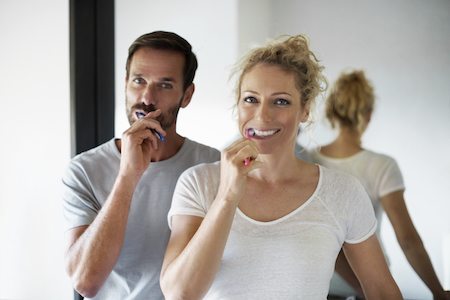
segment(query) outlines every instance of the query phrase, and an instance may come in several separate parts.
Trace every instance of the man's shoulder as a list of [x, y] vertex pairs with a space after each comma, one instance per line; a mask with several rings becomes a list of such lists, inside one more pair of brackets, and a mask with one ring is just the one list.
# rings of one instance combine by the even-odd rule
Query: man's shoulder
[[88, 163], [89, 164], [95, 161], [110, 160], [115, 157], [120, 158], [120, 154], [117, 149], [115, 145], [115, 141], [116, 140], [112, 139], [108, 141], [95, 147], [78, 154], [72, 158], [71, 163], [74, 164], [81, 164], [83, 165]]
[[197, 157], [205, 162], [213, 162], [219, 160], [220, 160], [220, 151], [215, 148], [212, 147], [186, 138], [185, 141], [185, 151], [191, 155], [193, 155]]

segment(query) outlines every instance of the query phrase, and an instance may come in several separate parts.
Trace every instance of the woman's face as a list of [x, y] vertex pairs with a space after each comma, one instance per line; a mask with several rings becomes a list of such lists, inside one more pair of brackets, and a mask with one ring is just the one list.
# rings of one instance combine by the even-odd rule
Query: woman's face
[[282, 149], [290, 151], [296, 142], [299, 124], [307, 119], [308, 112], [301, 103], [301, 98], [300, 93], [295, 84], [295, 77], [293, 73], [287, 72], [276, 65], [262, 64], [257, 65], [245, 74], [242, 80], [239, 97], [237, 105], [240, 131], [243, 136], [256, 142], [262, 154], [267, 154], [272, 153], [278, 149]]

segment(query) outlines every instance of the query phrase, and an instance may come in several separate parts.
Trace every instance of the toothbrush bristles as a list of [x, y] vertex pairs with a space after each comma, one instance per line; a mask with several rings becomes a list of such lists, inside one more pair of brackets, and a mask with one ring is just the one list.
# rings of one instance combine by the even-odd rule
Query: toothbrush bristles
[[252, 137], [256, 135], [256, 133], [254, 129], [253, 128], [249, 128], [248, 130], [247, 128], [247, 137]]
[[252, 157], [247, 157], [249, 158], [244, 159], [244, 164], [245, 166], [249, 166], [251, 161], [254, 160]]
[[[166, 140], [164, 136], [154, 129], [151, 129], [149, 128], [156, 136], [161, 142], [165, 142]], [[138, 111], [140, 112], [136, 112], [136, 115], [138, 119], [140, 119], [144, 118], [146, 114], [142, 112]]]

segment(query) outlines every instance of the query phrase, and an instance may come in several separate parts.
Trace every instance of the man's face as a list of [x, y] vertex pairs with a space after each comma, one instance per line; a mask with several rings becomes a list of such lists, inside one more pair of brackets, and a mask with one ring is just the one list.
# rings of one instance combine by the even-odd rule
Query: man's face
[[130, 125], [134, 123], [141, 115], [157, 109], [161, 109], [161, 114], [157, 119], [165, 131], [176, 123], [177, 114], [180, 107], [185, 107], [190, 99], [190, 95], [186, 96], [184, 92], [183, 85], [184, 56], [180, 53], [172, 51], [151, 49], [153, 48], [144, 47], [137, 50], [134, 54], [131, 61], [128, 78], [126, 80], [126, 109], [127, 115]]

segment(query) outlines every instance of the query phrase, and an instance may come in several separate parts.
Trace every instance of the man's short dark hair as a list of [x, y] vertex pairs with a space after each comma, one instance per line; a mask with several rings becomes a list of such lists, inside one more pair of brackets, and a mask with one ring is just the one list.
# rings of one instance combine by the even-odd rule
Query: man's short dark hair
[[160, 50], [169, 50], [181, 53], [185, 58], [185, 62], [183, 75], [184, 85], [184, 90], [192, 84], [194, 79], [196, 70], [198, 66], [196, 55], [192, 51], [192, 46], [183, 38], [175, 33], [163, 31], [155, 31], [143, 35], [137, 38], [130, 46], [128, 52], [128, 56], [126, 64], [126, 78], [129, 77], [130, 66], [133, 55], [139, 49], [143, 47], [147, 47]]

